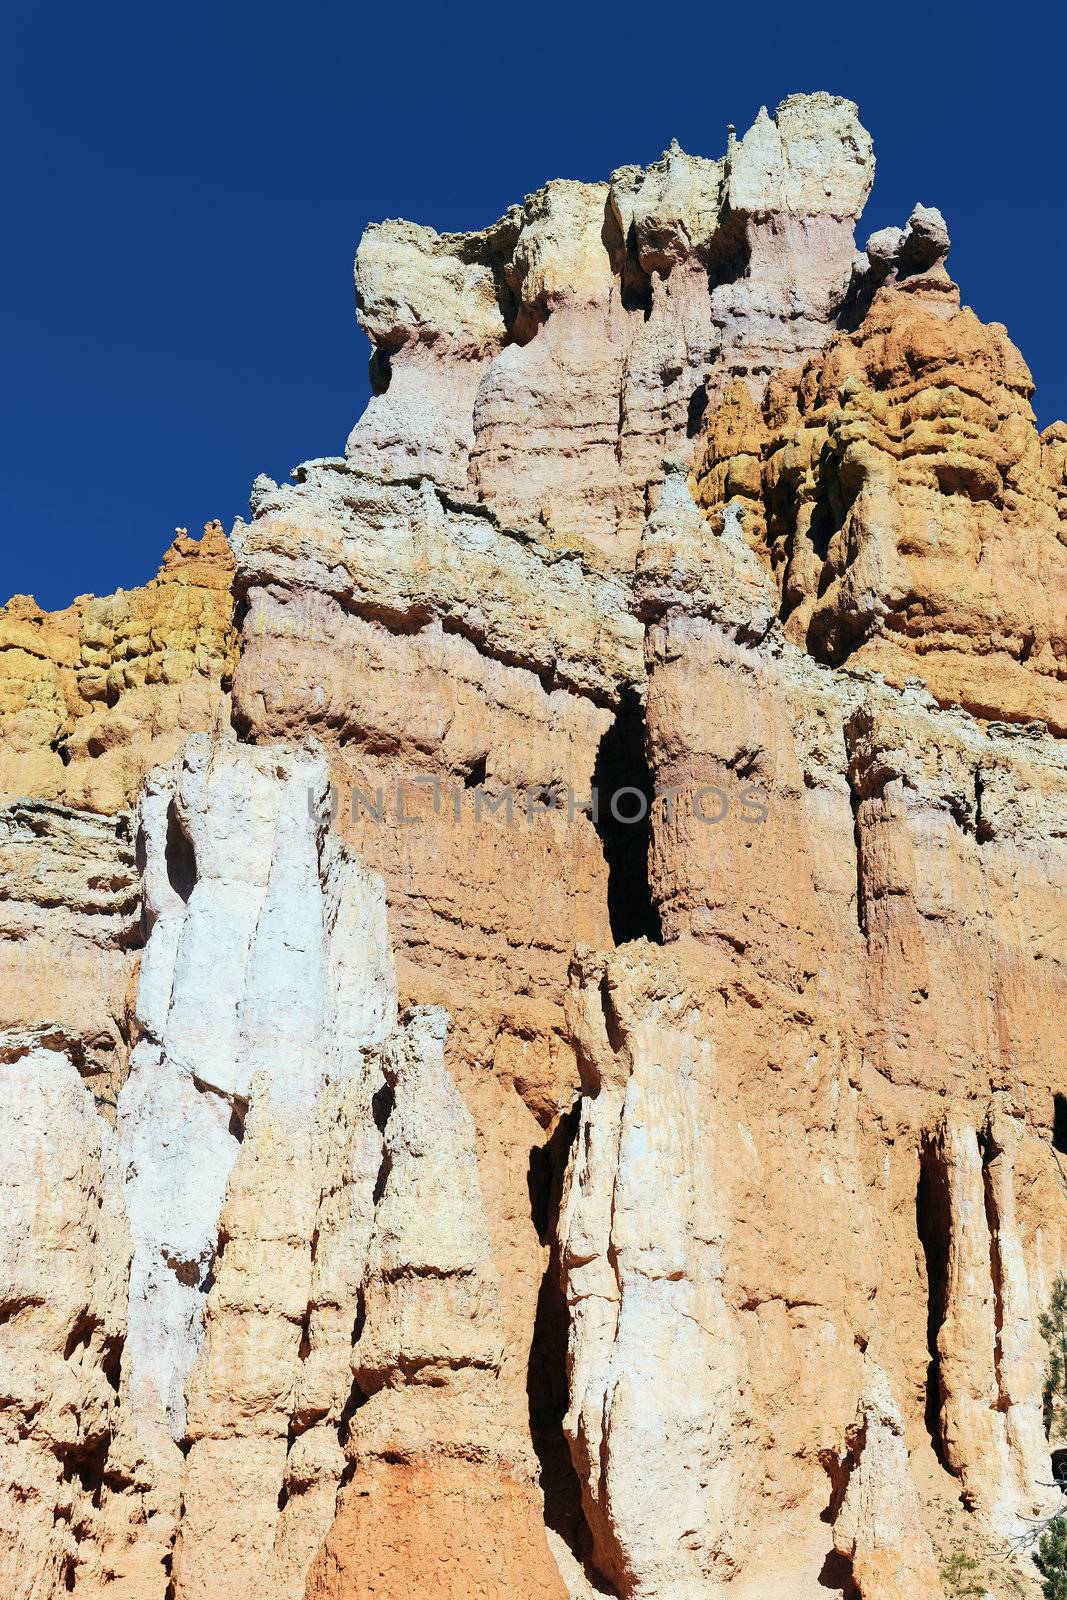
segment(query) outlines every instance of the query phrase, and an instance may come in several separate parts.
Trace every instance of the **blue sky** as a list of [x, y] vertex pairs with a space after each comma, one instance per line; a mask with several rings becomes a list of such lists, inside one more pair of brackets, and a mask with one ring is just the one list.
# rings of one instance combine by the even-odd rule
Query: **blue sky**
[[553, 175], [600, 179], [622, 162], [649, 162], [676, 136], [687, 150], [720, 155], [728, 121], [745, 128], [760, 106], [819, 87], [856, 99], [877, 146], [878, 179], [859, 234], [905, 218], [916, 200], [942, 207], [954, 241], [949, 265], [978, 314], [1005, 322], [1034, 372], [1041, 425], [1067, 412], [1062, 26], [1053, 7], [752, 5], [592, 6], [562, 5], [422, 7], [190, 0], [181, 7], [78, 0], [9, 0], [1, 43], [9, 242], [0, 264], [5, 347], [2, 595], [29, 590], [48, 606], [150, 577], [177, 524], [196, 530], [212, 515], [229, 527], [259, 470], [280, 478], [307, 457], [339, 452], [367, 397], [367, 344], [354, 323], [351, 265], [365, 222], [396, 214], [451, 230], [480, 226]]

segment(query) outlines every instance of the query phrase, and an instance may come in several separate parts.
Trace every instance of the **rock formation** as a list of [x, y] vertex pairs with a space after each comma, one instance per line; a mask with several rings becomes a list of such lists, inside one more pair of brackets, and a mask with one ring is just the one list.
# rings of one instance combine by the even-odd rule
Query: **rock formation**
[[1005, 1546], [1056, 1504], [1041, 1406], [1045, 1353], [1037, 1325], [1067, 1253], [1067, 428], [1034, 426], [1029, 372], [1004, 330], [960, 305], [943, 217], [925, 205], [857, 250], [853, 233], [874, 174], [871, 143], [849, 101], [794, 95], [711, 160], [679, 150], [599, 184], [553, 181], [480, 233], [450, 236], [400, 221], [369, 228], [356, 256], [357, 313], [372, 342], [373, 396], [345, 451], [253, 485], [250, 521], [176, 540], [152, 584], [48, 615], [18, 596], [0, 614], [0, 1107], [10, 1146], [0, 1224], [0, 1567], [5, 1595], [150, 1600], [515, 1600], [940, 1597], [944, 1563], [974, 1552], [996, 1600], [1033, 1581]]
[[42, 612], [30, 596], [15, 596], [0, 612], [0, 797], [21, 798], [30, 795], [110, 814], [135, 804], [144, 775], [153, 765], [174, 755], [187, 733], [228, 721], [228, 691], [235, 655], [232, 594], [233, 556], [220, 523], [208, 524], [199, 542], [179, 528], [156, 578], [143, 587], [103, 597], [83, 596], [62, 612]]

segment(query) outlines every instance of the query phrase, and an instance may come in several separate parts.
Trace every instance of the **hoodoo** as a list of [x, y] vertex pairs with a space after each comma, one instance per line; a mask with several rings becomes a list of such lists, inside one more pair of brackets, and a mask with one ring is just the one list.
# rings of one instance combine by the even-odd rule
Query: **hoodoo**
[[373, 395], [345, 450], [253, 485], [250, 520], [177, 537], [151, 583], [50, 613], [18, 595], [0, 613], [0, 1593], [14, 1600], [578, 1600], [937, 1599], [969, 1559], [996, 1600], [1037, 1590], [1011, 1542], [1057, 1506], [1040, 1320], [1067, 1265], [1067, 1179], [1060, 1159], [1067, 1078], [1067, 426], [1036, 430], [1029, 370], [1004, 329], [960, 304], [943, 216], [927, 205], [856, 246], [875, 158], [854, 104], [820, 93], [792, 96], [712, 158], [679, 149], [599, 183], [552, 181], [479, 233], [447, 234], [397, 220], [368, 228], [356, 255], [357, 318], [371, 340]]

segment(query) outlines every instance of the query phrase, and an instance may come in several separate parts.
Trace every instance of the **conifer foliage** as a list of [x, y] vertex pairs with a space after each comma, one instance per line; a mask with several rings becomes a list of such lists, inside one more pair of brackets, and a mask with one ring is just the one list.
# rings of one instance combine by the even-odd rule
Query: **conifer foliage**
[[[1040, 1318], [1040, 1330], [1049, 1348], [1044, 1395], [1045, 1427], [1049, 1435], [1057, 1424], [1062, 1424], [1064, 1411], [1067, 1407], [1067, 1279], [1060, 1277], [1055, 1282], [1048, 1309]], [[1042, 1534], [1032, 1558], [1043, 1579], [1042, 1590], [1045, 1600], [1067, 1600], [1067, 1516], [1061, 1515], [1053, 1519]]]

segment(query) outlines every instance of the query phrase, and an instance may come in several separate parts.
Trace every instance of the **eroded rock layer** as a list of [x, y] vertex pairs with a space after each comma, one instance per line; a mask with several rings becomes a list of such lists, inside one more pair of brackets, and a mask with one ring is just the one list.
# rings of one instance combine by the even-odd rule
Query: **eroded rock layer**
[[102, 597], [82, 596], [64, 611], [43, 613], [30, 596], [15, 596], [0, 612], [0, 795], [58, 800], [107, 814], [133, 805], [147, 769], [173, 755], [189, 732], [228, 722], [228, 691], [234, 652], [231, 550], [220, 523], [213, 522], [198, 541], [179, 528], [156, 577], [143, 587]]
[[1039, 1322], [1067, 1256], [1067, 428], [1035, 429], [1029, 372], [1005, 332], [960, 305], [943, 217], [925, 205], [857, 250], [853, 232], [874, 175], [870, 141], [849, 101], [794, 95], [712, 159], [671, 150], [602, 184], [553, 181], [479, 234], [445, 235], [401, 221], [370, 228], [356, 255], [357, 313], [372, 342], [373, 397], [341, 456], [254, 484], [250, 521], [176, 540], [152, 584], [49, 614], [16, 596], [0, 620], [0, 1112], [9, 1148], [0, 1221], [0, 1588], [26, 1600], [393, 1600], [565, 1600], [945, 1597], [964, 1557], [996, 1600], [1033, 1584], [1008, 1545], [1054, 1507]]

